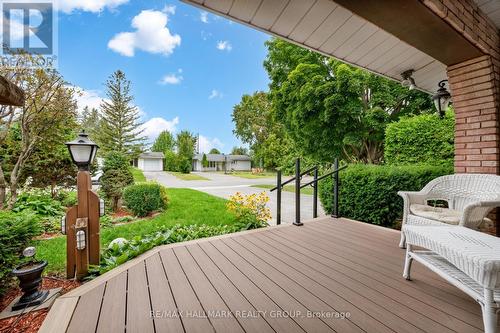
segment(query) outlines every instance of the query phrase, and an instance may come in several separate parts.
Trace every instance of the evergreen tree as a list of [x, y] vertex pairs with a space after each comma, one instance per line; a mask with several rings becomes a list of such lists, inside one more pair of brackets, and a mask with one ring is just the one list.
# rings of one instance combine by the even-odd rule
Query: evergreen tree
[[201, 162], [203, 167], [206, 168], [210, 165], [209, 164], [206, 154], [204, 153], [202, 158], [202, 162]]
[[93, 140], [99, 136], [98, 133], [100, 133], [100, 126], [101, 118], [99, 112], [96, 108], [90, 108], [87, 106], [85, 106], [79, 118], [79, 124], [80, 128], [84, 130], [89, 136]]
[[108, 100], [103, 101], [101, 105], [102, 121], [98, 141], [104, 153], [115, 151], [128, 155], [131, 158], [137, 155], [143, 150], [145, 138], [141, 136], [142, 130], [139, 129], [142, 124], [139, 121], [139, 111], [137, 107], [133, 105], [133, 97], [130, 91], [130, 81], [126, 79], [125, 74], [121, 71], [117, 69], [106, 82]]

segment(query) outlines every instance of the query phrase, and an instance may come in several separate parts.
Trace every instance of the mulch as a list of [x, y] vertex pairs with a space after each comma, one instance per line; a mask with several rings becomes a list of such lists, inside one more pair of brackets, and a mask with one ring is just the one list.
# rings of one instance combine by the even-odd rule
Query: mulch
[[[30, 312], [22, 314], [19, 316], [7, 318], [0, 321], [0, 333], [36, 333], [41, 326], [48, 312], [48, 309], [36, 310], [36, 309]], [[50, 277], [44, 277], [42, 281], [42, 289], [50, 289], [62, 287], [61, 295], [81, 285], [81, 282]], [[6, 292], [2, 298], [0, 298], [0, 311], [6, 308], [15, 297], [19, 296], [21, 292], [19, 288], [15, 287]]]

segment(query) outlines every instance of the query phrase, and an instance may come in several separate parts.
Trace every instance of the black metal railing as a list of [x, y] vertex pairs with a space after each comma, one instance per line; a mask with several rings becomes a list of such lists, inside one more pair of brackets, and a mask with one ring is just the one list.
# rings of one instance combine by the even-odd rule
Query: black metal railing
[[[281, 170], [277, 170], [277, 184], [274, 188], [270, 189], [271, 192], [277, 190], [277, 225], [281, 224], [281, 212], [282, 190], [284, 186], [292, 182], [295, 182], [295, 221], [292, 223], [297, 226], [303, 225], [300, 214], [300, 190], [305, 187], [309, 186], [313, 186], [313, 218], [318, 217], [318, 182], [330, 176], [333, 176], [332, 214], [330, 215], [333, 217], [340, 217], [339, 210], [338, 195], [339, 197], [339, 178], [338, 173], [347, 167], [347, 165], [339, 168], [338, 159], [335, 158], [333, 170], [319, 177], [318, 176], [318, 165], [301, 172], [300, 169], [300, 158], [297, 158], [295, 164], [295, 176], [282, 183], [282, 174]], [[303, 176], [312, 173], [313, 173], [313, 180], [305, 184], [301, 184], [301, 180]]]

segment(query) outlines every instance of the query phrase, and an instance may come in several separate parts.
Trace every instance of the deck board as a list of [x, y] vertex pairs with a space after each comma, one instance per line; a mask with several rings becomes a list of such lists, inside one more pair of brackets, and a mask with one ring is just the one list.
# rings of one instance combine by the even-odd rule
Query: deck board
[[[287, 225], [169, 245], [159, 247], [127, 264], [123, 265], [58, 299], [40, 332], [250, 332], [436, 332], [481, 332], [483, 326], [480, 306], [466, 295], [417, 263], [413, 266], [412, 282], [402, 278], [404, 250], [398, 248], [399, 232], [349, 220], [326, 217], [307, 222], [301, 228]], [[349, 313], [345, 319], [334, 318], [337, 313]]]

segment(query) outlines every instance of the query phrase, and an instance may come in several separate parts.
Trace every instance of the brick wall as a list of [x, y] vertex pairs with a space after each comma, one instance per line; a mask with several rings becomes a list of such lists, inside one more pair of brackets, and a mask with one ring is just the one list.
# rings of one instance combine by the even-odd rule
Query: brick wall
[[[484, 56], [449, 66], [447, 70], [452, 101], [456, 114], [455, 139], [455, 173], [487, 173], [500, 174], [500, 129], [499, 125], [500, 95], [500, 36], [497, 28], [472, 0], [420, 0], [426, 6], [448, 23], [483, 52]], [[486, 231], [500, 235], [500, 215], [496, 212], [491, 217], [497, 221], [497, 227], [493, 226]]]

